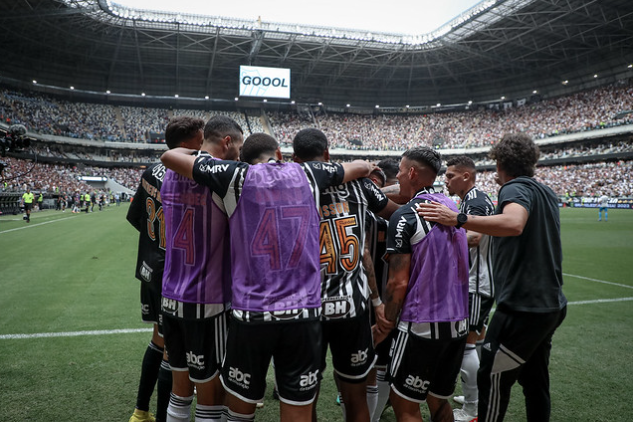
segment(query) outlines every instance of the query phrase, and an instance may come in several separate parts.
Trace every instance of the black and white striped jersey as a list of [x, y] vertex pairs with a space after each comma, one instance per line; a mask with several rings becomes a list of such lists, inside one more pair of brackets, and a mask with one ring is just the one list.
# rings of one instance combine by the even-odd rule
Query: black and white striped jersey
[[386, 286], [388, 274], [388, 265], [383, 258], [386, 251], [386, 246], [387, 232], [389, 221], [371, 212], [367, 212], [366, 223], [367, 227], [366, 231], [367, 235], [366, 239], [366, 243], [369, 249], [373, 263], [376, 278], [376, 282], [380, 297], [383, 298], [383, 294], [386, 290]]
[[368, 211], [376, 213], [385, 208], [388, 202], [387, 198], [370, 179], [362, 178], [340, 185], [331, 187], [321, 193], [319, 211], [321, 217], [320, 230], [320, 257], [322, 277], [321, 293], [322, 297], [322, 318], [327, 319], [351, 318], [363, 313], [367, 308], [369, 293], [367, 278], [362, 263], [362, 255], [364, 250], [366, 230], [365, 218]]
[[[478, 246], [469, 248], [469, 261], [470, 265], [469, 280], [469, 293], [476, 293], [488, 297], [494, 297], [494, 288], [492, 268], [491, 245], [491, 236], [483, 234]], [[495, 208], [489, 196], [474, 185], [466, 194], [460, 205], [461, 212], [471, 215], [482, 216], [487, 216], [495, 214]]]

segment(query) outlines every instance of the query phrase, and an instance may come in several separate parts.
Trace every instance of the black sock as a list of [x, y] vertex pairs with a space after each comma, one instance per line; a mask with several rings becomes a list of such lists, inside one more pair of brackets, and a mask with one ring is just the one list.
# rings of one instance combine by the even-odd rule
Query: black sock
[[168, 362], [163, 360], [161, 364], [158, 376], [157, 397], [157, 401], [156, 422], [166, 422], [167, 410], [169, 403], [172, 386], [172, 374]]
[[160, 366], [162, 361], [163, 349], [150, 342], [146, 350], [143, 360], [138, 392], [136, 408], [140, 410], [147, 411], [149, 410], [149, 404], [158, 376]]

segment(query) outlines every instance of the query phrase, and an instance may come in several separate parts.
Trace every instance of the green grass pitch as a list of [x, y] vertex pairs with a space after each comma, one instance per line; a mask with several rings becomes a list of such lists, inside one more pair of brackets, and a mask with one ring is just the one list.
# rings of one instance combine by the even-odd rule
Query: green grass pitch
[[[138, 234], [125, 220], [127, 205], [89, 214], [49, 211], [34, 213], [28, 226], [19, 216], [0, 216], [0, 421], [127, 421], [134, 407], [141, 360], [150, 336], [149, 327], [140, 321], [139, 282], [133, 277]], [[633, 259], [633, 212], [628, 210], [610, 210], [608, 223], [597, 221], [597, 209], [561, 209], [564, 250], [565, 292], [570, 302], [567, 319], [555, 334], [551, 362], [552, 421], [631, 421], [630, 409], [633, 369], [633, 278], [628, 270], [629, 259]], [[336, 392], [329, 367], [325, 374], [318, 407], [319, 421], [342, 421], [339, 407], [335, 403]], [[515, 385], [506, 421], [526, 421], [520, 386]], [[278, 403], [272, 400], [270, 379], [265, 407], [257, 411], [256, 420], [278, 421]], [[392, 409], [386, 409], [382, 420], [395, 421]], [[130, 330], [103, 334], [99, 331]], [[428, 422], [428, 412], [423, 405], [423, 414]]]

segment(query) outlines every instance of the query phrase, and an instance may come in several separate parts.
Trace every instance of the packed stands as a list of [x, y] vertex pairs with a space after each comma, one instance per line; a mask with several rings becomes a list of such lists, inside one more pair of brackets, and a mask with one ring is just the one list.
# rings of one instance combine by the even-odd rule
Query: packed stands
[[443, 148], [466, 148], [490, 146], [506, 132], [525, 132], [537, 139], [564, 134], [601, 129], [620, 125], [633, 124], [633, 113], [624, 114], [633, 109], [633, 87], [628, 81], [615, 84], [558, 98], [504, 108], [502, 102], [484, 106], [477, 106], [474, 110], [402, 115], [376, 114], [371, 115], [314, 113], [310, 115], [278, 112], [269, 116], [273, 125], [274, 135], [283, 143], [290, 143], [294, 134], [304, 127], [318, 127], [326, 133], [332, 148], [343, 148], [355, 150], [374, 150], [401, 151], [415, 145], [439, 146]]

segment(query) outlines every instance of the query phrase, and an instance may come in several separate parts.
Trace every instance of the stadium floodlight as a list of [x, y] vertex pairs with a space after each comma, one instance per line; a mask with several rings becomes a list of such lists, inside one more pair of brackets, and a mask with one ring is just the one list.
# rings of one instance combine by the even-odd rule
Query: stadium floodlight
[[238, 101], [238, 97], [235, 97], [234, 100], [237, 101]]
[[377, 103], [375, 106], [376, 110], [377, 109], [380, 107]]
[[596, 78], [598, 77], [598, 74], [594, 74], [593, 77]]
[[564, 85], [566, 85], [570, 82], [568, 80], [564, 80], [562, 83]]
[[177, 94], [175, 94], [175, 98], [179, 98], [179, 95]]
[[205, 97], [205, 100], [208, 100], [209, 98], [209, 97], [207, 94]]
[[322, 102], [318, 102], [318, 105], [321, 106], [324, 104]]
[[143, 92], [142, 94], [141, 92], [141, 96], [145, 97], [143, 96], [147, 95]]
[[349, 108], [350, 106], [349, 102], [347, 105], [346, 103], [346, 107]]
[[34, 83], [32, 84], [37, 84], [37, 81], [35, 80], [31, 81]]
[[531, 93], [536, 94], [539, 92], [537, 90], [532, 90], [534, 91]]
[[633, 64], [630, 64], [626, 67], [630, 69], [633, 68]]
[[468, 103], [468, 105], [472, 105], [472, 100], [469, 100]]
[[407, 104], [405, 107], [408, 109], [410, 106]]
[[106, 94], [110, 94], [112, 92], [110, 90], [106, 90]]
[[291, 100], [291, 104], [294, 105], [295, 104], [295, 100]]
[[269, 101], [267, 99], [263, 99], [263, 102], [266, 103]]
[[75, 89], [74, 86], [70, 86], [70, 90], [74, 90]]
[[506, 97], [505, 96], [501, 96], [501, 100], [505, 100]]
[[441, 103], [437, 103], [436, 106], [437, 107], [441, 107]]

